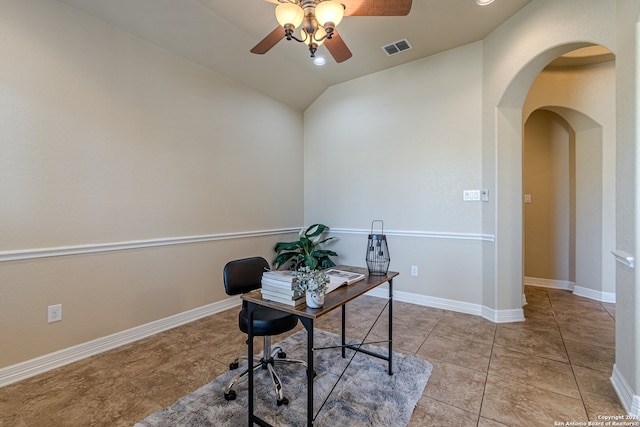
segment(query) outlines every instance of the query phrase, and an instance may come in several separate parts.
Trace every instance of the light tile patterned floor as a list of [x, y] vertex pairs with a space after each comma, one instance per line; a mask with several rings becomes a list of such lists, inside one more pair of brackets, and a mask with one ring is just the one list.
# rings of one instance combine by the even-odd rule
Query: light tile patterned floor
[[[598, 414], [624, 414], [623, 410], [609, 381], [614, 361], [614, 329], [615, 305], [600, 303], [573, 295], [569, 292], [527, 287], [526, 323], [495, 324], [479, 317], [394, 301], [394, 349], [428, 359], [433, 365], [433, 373], [411, 419], [410, 427], [437, 426], [553, 426], [555, 421], [579, 421], [596, 420]], [[154, 336], [0, 389], [0, 426], [32, 427], [37, 426], [128, 426], [205, 384], [228, 369], [229, 362], [246, 348], [243, 336], [237, 332], [237, 309], [233, 309]], [[350, 336], [362, 336], [368, 329], [366, 320], [381, 309], [385, 301], [372, 297], [362, 297], [349, 304], [348, 319]], [[337, 312], [322, 319], [318, 327], [339, 333], [340, 317]], [[385, 336], [387, 323], [382, 319], [369, 336], [374, 340]]]

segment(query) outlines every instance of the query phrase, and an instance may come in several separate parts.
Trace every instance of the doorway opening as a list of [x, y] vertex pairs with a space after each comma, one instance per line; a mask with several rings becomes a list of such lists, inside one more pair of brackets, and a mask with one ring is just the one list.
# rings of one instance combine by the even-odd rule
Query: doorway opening
[[[532, 84], [523, 108], [522, 167], [522, 180], [523, 284], [571, 290], [578, 295], [605, 302], [615, 302], [615, 266], [609, 251], [615, 244], [615, 90], [615, 67], [613, 54], [601, 46], [592, 46], [574, 51], [559, 58], [547, 66]], [[594, 54], [586, 59], [579, 57], [586, 50]]]
[[524, 284], [529, 285], [573, 290], [575, 283], [575, 226], [576, 222], [575, 197], [576, 191], [575, 168], [575, 132], [568, 123], [557, 114], [547, 110], [540, 109], [533, 112], [525, 123], [523, 136], [523, 200]]

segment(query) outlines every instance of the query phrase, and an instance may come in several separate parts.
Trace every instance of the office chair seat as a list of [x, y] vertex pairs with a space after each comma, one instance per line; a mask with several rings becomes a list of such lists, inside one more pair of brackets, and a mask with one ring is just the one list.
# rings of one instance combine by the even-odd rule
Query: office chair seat
[[[280, 378], [274, 369], [274, 365], [284, 363], [291, 363], [303, 365], [306, 369], [307, 365], [306, 361], [288, 358], [280, 346], [271, 347], [271, 336], [290, 331], [296, 327], [298, 320], [296, 316], [258, 305], [254, 310], [253, 319], [253, 330], [254, 336], [264, 336], [264, 348], [262, 357], [253, 359], [253, 365], [248, 364], [247, 369], [233, 378], [224, 389], [224, 396], [227, 401], [236, 399], [236, 393], [233, 389], [236, 383], [248, 377], [249, 369], [255, 371], [262, 369], [267, 371], [275, 388], [278, 406], [289, 403], [288, 399], [284, 397]], [[223, 275], [225, 290], [228, 295], [237, 295], [261, 288], [262, 273], [269, 268], [269, 264], [264, 258], [254, 257], [231, 261], [225, 265]], [[249, 319], [245, 301], [239, 314], [238, 321], [240, 331], [247, 335], [248, 331]], [[239, 361], [248, 359], [248, 355], [241, 355], [229, 365], [230, 369], [238, 369]]]
[[[298, 319], [294, 316], [264, 307], [258, 307], [254, 310], [253, 329], [254, 336], [267, 336], [278, 335], [291, 330], [297, 326]], [[239, 328], [243, 333], [247, 334], [249, 321], [247, 308], [244, 306], [239, 315]]]

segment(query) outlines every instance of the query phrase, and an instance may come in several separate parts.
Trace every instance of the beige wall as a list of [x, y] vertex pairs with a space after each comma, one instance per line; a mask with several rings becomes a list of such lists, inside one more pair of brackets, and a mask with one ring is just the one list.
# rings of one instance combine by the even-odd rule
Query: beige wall
[[[397, 290], [481, 305], [481, 202], [463, 202], [463, 190], [481, 188], [480, 137], [482, 62], [482, 42], [466, 46], [331, 87], [305, 111], [305, 222], [321, 221], [338, 231], [346, 229], [354, 232], [338, 234], [341, 260], [364, 267], [367, 236], [372, 220], [383, 219], [391, 256], [391, 269], [402, 273], [394, 283]], [[410, 276], [410, 265], [418, 266], [419, 276]]]
[[611, 2], [589, 0], [581, 3], [581, 14], [575, 14], [575, 3], [567, 1], [533, 0], [484, 40], [483, 75], [483, 142], [482, 146], [483, 180], [485, 186], [497, 194], [493, 202], [483, 206], [484, 233], [497, 235], [495, 244], [488, 243], [484, 244], [483, 261], [484, 288], [483, 297], [487, 306], [500, 308], [520, 305], [522, 298], [522, 251], [514, 248], [522, 248], [522, 150], [523, 106], [528, 92], [536, 78], [547, 64], [560, 55], [588, 44], [600, 44], [613, 50], [615, 45], [615, 5]]
[[[637, 261], [640, 238], [637, 224], [640, 220], [640, 209], [637, 184], [640, 180], [640, 170], [637, 159], [640, 134], [638, 129], [640, 108], [638, 92], [640, 72], [638, 66], [639, 56], [638, 23], [640, 11], [640, 2], [632, 0], [616, 0], [616, 24], [615, 32], [617, 43], [616, 72], [616, 231], [616, 249], [635, 257]], [[620, 391], [629, 410], [636, 416], [640, 416], [640, 327], [640, 270], [621, 263], [616, 263], [616, 293], [618, 297], [616, 309], [616, 368], [613, 375], [618, 384], [626, 384]]]
[[[486, 186], [498, 193], [497, 204], [487, 204], [483, 212], [485, 232], [497, 234], [496, 245], [485, 244], [483, 261], [485, 301], [495, 301], [495, 305], [516, 304], [521, 292], [522, 254], [513, 248], [522, 247], [522, 212], [521, 208], [522, 192], [521, 168], [513, 166], [521, 164], [522, 108], [527, 91], [544, 66], [559, 55], [583, 46], [587, 43], [600, 44], [612, 50], [616, 56], [615, 178], [616, 248], [634, 257], [638, 240], [636, 225], [638, 214], [636, 153], [638, 136], [637, 55], [638, 48], [637, 27], [640, 5], [637, 0], [599, 1], [595, 0], [581, 1], [581, 14], [575, 14], [575, 1], [534, 0], [484, 40], [483, 131], [483, 178]], [[628, 411], [640, 415], [640, 356], [639, 304], [636, 269], [622, 263], [616, 263], [616, 361], [611, 379]]]
[[[523, 108], [523, 116], [526, 120], [535, 109], [542, 109], [554, 112], [571, 128], [575, 139], [575, 204], [575, 238], [571, 241], [575, 243], [575, 278], [559, 279], [575, 282], [576, 289], [607, 295], [615, 295], [615, 262], [610, 252], [615, 248], [615, 165], [616, 161], [615, 102], [615, 61], [586, 67], [557, 68], [543, 71], [533, 82]], [[525, 276], [534, 277], [555, 278], [548, 276], [531, 276], [527, 271]], [[556, 264], [564, 263], [558, 259]]]
[[[2, 57], [0, 88], [0, 365], [2, 367], [224, 299], [221, 278], [222, 265], [230, 258], [258, 254], [271, 258], [273, 242], [286, 236], [267, 233], [303, 225], [302, 152], [302, 113], [172, 54], [50, 0], [13, 1], [2, 1], [0, 50]], [[47, 305], [63, 303], [63, 322], [47, 324]], [[100, 252], [106, 244], [124, 243], [135, 242], [134, 249]], [[40, 258], [33, 257], [72, 249], [80, 254]], [[202, 243], [171, 244], [184, 237], [188, 243], [202, 237]]]
[[571, 231], [575, 226], [575, 214], [571, 208], [571, 201], [575, 193], [575, 180], [571, 179], [571, 174], [575, 174], [575, 157], [571, 155], [575, 150], [575, 139], [574, 132], [563, 119], [553, 112], [538, 110], [531, 114], [525, 124], [523, 147], [523, 194], [530, 197], [530, 203], [524, 202], [524, 273], [526, 277], [547, 279], [564, 282], [573, 282], [575, 271], [569, 267], [575, 267], [575, 255], [569, 242], [576, 237]]
[[[53, 258], [0, 262], [0, 367], [223, 298], [216, 276], [225, 259], [255, 253], [268, 254], [277, 235], [224, 239], [224, 234], [292, 227], [302, 224], [302, 160], [304, 155], [304, 223], [320, 221], [341, 230], [341, 259], [363, 265], [365, 236], [371, 220], [381, 218], [394, 234], [390, 244], [393, 268], [403, 273], [397, 287], [406, 291], [477, 303], [494, 310], [518, 309], [521, 301], [522, 196], [521, 155], [523, 104], [528, 91], [540, 71], [552, 58], [588, 43], [602, 44], [616, 53], [617, 164], [616, 247], [634, 254], [638, 238], [635, 227], [637, 213], [635, 153], [637, 143], [636, 0], [583, 0], [581, 14], [576, 14], [574, 0], [533, 0], [485, 40], [328, 89], [305, 114], [304, 131], [301, 113], [49, 0], [3, 0], [2, 37], [0, 167], [0, 243], [3, 254], [42, 248], [202, 235], [215, 237], [202, 243]], [[637, 400], [640, 383], [636, 270], [617, 265], [617, 294], [623, 297], [617, 307], [616, 372], [628, 386], [627, 395]], [[462, 203], [462, 189], [490, 189], [490, 202]], [[46, 325], [46, 304], [65, 303], [65, 321]], [[409, 276], [409, 265], [420, 265], [420, 277]], [[247, 209], [259, 205], [260, 213]]]

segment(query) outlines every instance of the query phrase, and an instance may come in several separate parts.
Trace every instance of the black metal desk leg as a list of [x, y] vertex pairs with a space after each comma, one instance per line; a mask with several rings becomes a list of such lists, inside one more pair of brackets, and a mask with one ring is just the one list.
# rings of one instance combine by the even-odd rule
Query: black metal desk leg
[[393, 309], [392, 311], [393, 303], [393, 279], [388, 280], [389, 288], [389, 301], [388, 308], [389, 322], [388, 320], [389, 328], [388, 332], [389, 340], [388, 346], [389, 352], [388, 359], [388, 374], [393, 376], [392, 357], [393, 353], [392, 349], [393, 337], [392, 339]]
[[248, 426], [251, 427], [255, 424], [253, 422], [254, 412], [254, 382], [253, 361], [254, 357], [253, 334], [253, 323], [255, 304], [247, 301], [248, 319], [248, 360]]
[[299, 318], [307, 331], [307, 363], [308, 367], [307, 372], [307, 427], [313, 427], [314, 411], [314, 332], [313, 319], [305, 318]]
[[345, 349], [346, 341], [346, 309], [346, 304], [342, 306], [342, 317], [341, 332], [342, 358], [346, 358], [346, 347]]

